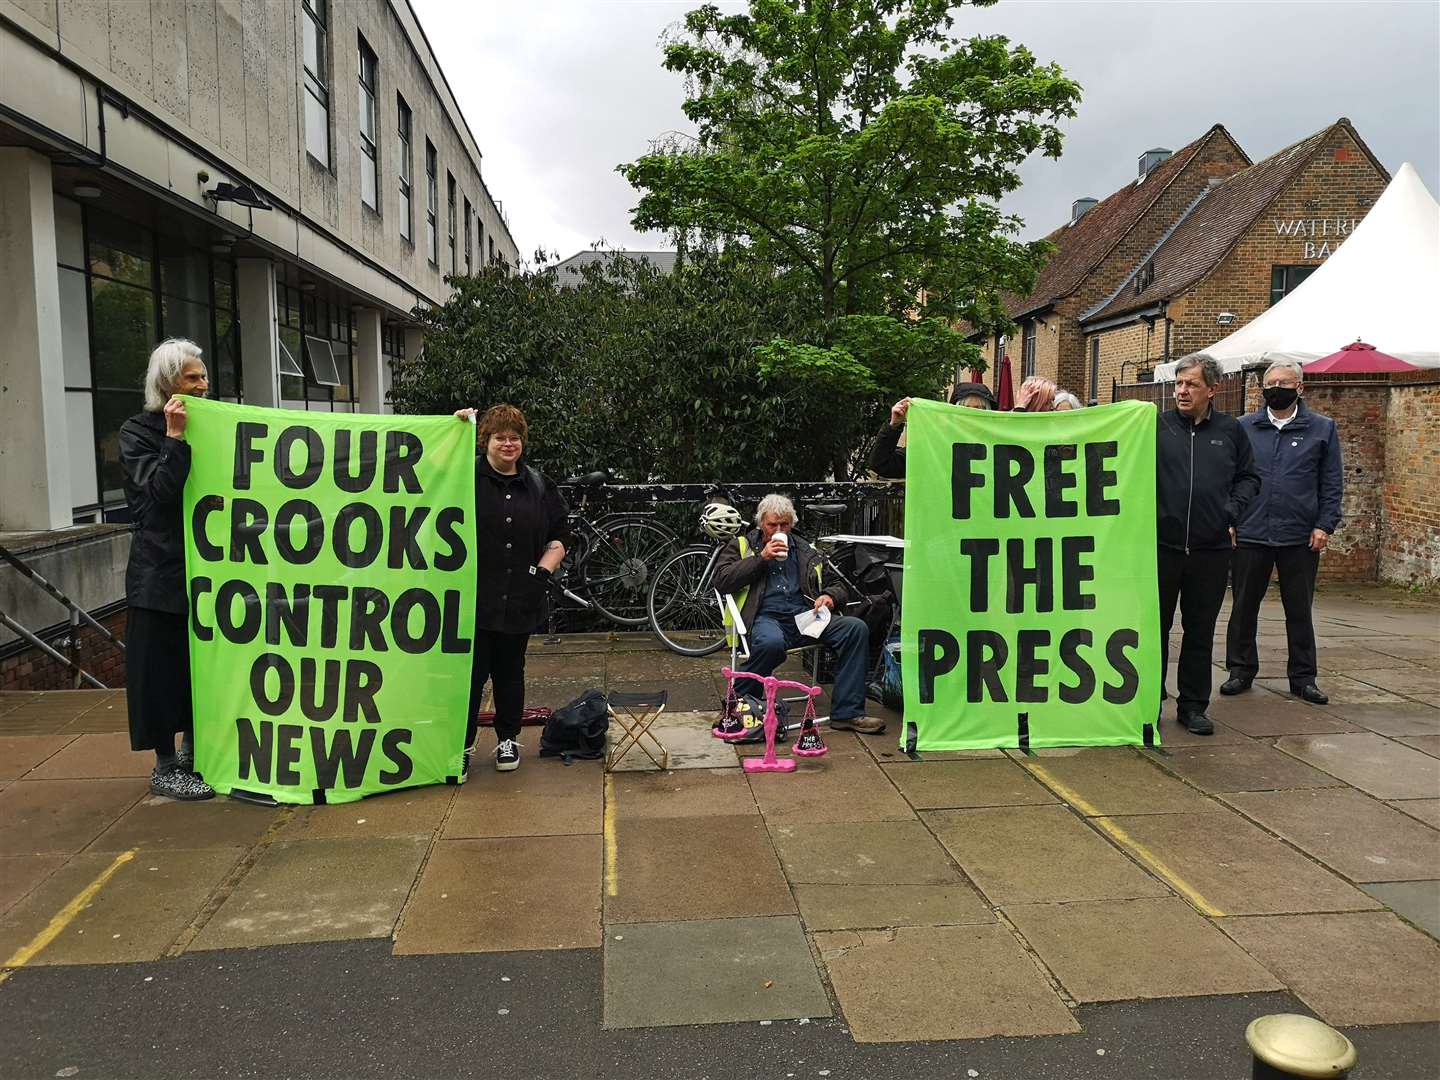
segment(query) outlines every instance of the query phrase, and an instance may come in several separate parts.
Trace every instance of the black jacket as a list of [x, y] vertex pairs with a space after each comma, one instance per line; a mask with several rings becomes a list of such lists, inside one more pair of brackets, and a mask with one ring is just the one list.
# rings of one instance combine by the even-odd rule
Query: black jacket
[[869, 469], [878, 476], [887, 479], [905, 479], [905, 449], [898, 446], [898, 441], [904, 429], [904, 425], [891, 425], [888, 420], [881, 427], [869, 458]]
[[[744, 536], [746, 553], [742, 558], [740, 538], [733, 538], [723, 547], [717, 559], [713, 579], [714, 588], [722, 593], [736, 594], [742, 617], [748, 626], [752, 624], [760, 606], [764, 589], [750, 587], [762, 583], [766, 573], [766, 564], [759, 554], [763, 546], [760, 529], [754, 528]], [[790, 558], [797, 559], [801, 593], [812, 604], [823, 593], [831, 596], [835, 604], [834, 615], [842, 615], [849, 598], [848, 590], [837, 580], [825, 581], [823, 561], [811, 545], [793, 532], [790, 536]], [[743, 590], [745, 594], [742, 601], [739, 595]]]
[[1212, 408], [1207, 416], [1195, 424], [1176, 409], [1160, 414], [1157, 429], [1157, 533], [1160, 546], [1188, 551], [1230, 549], [1229, 528], [1237, 525], [1261, 487], [1249, 439], [1237, 419]]
[[182, 494], [190, 466], [192, 448], [182, 440], [165, 437], [165, 419], [161, 412], [143, 412], [124, 422], [119, 433], [121, 463], [124, 473], [124, 489], [133, 524], [132, 540], [126, 574], [127, 601], [130, 606], [184, 615], [188, 610], [185, 574]]
[[1297, 413], [1280, 429], [1273, 424], [1265, 407], [1242, 418], [1240, 422], [1250, 442], [1262, 481], [1259, 494], [1242, 516], [1237, 530], [1242, 543], [1272, 546], [1296, 546], [1306, 544], [1314, 527], [1334, 534], [1342, 519], [1343, 468], [1340, 438], [1334, 420], [1310, 410], [1302, 398], [1297, 405]]
[[549, 543], [555, 539], [571, 547], [566, 504], [555, 485], [536, 471], [533, 475], [522, 459], [515, 476], [504, 476], [495, 472], [482, 452], [475, 461], [476, 542], [475, 561], [477, 578], [476, 630], [528, 635], [544, 622], [548, 607], [548, 589], [544, 574], [531, 573]]

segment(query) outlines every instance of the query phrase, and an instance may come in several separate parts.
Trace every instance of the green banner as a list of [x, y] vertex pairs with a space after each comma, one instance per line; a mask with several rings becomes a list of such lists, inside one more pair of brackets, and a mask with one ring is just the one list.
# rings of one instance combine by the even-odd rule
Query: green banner
[[902, 606], [902, 663], [906, 735], [921, 750], [1158, 743], [1157, 716], [1161, 690], [1155, 503], [1156, 409], [1148, 403], [1129, 402], [1060, 413], [1001, 413], [916, 400], [907, 417], [905, 534], [906, 550]]
[[284, 803], [349, 802], [379, 792], [460, 779], [474, 626], [474, 427], [449, 417], [398, 417], [267, 409], [191, 398], [186, 401], [192, 461], [184, 499], [197, 772], [219, 793], [265, 795]]

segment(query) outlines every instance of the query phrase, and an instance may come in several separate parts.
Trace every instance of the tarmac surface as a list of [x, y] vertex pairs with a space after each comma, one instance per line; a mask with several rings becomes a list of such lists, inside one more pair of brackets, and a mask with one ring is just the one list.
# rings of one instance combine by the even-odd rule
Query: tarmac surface
[[897, 723], [882, 737], [827, 733], [831, 753], [788, 776], [745, 774], [736, 749], [709, 737], [724, 658], [683, 659], [638, 636], [568, 638], [530, 648], [529, 703], [559, 705], [589, 687], [670, 690], [670, 708], [655, 727], [670, 754], [666, 772], [635, 750], [615, 770], [533, 757], [538, 729], [518, 773], [477, 770], [467, 785], [410, 790], [348, 805], [273, 809], [224, 800], [180, 805], [147, 794], [148, 756], [128, 751], [123, 692], [77, 691], [0, 695], [0, 1077], [298, 1076], [731, 1077], [1238, 1078], [1250, 1074], [1244, 1026], [1267, 1012], [1311, 1013], [1346, 1032], [1361, 1052], [1354, 1078], [1440, 1077], [1440, 603], [1375, 588], [1320, 593], [1315, 610], [1326, 708], [1308, 706], [1285, 693], [1283, 616], [1275, 602], [1261, 612], [1261, 678], [1248, 694], [1214, 700], [1215, 736], [1192, 737], [1164, 713], [1162, 747], [900, 754]]

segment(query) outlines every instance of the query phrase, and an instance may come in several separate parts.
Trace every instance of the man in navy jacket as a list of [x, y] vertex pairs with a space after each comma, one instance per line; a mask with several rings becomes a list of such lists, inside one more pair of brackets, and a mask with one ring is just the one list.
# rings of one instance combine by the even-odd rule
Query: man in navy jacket
[[1288, 650], [1288, 676], [1291, 692], [1311, 704], [1328, 704], [1328, 697], [1316, 686], [1317, 662], [1312, 616], [1313, 595], [1320, 554], [1342, 521], [1343, 472], [1340, 438], [1334, 420], [1310, 410], [1300, 397], [1304, 390], [1300, 364], [1284, 360], [1270, 365], [1263, 378], [1264, 406], [1241, 420], [1262, 478], [1261, 492], [1241, 519], [1232, 567], [1233, 603], [1227, 634], [1227, 666], [1230, 677], [1221, 687], [1221, 694], [1235, 695], [1249, 688], [1258, 670], [1257, 617], [1273, 569], [1278, 570], [1281, 599], [1285, 613]]
[[1207, 357], [1192, 354], [1178, 361], [1173, 393], [1177, 409], [1160, 414], [1157, 427], [1157, 517], [1159, 600], [1163, 662], [1168, 664], [1169, 636], [1178, 599], [1183, 630], [1177, 681], [1177, 720], [1195, 735], [1213, 735], [1213, 723], [1205, 713], [1210, 698], [1213, 637], [1227, 582], [1237, 526], [1260, 487], [1250, 444], [1237, 419], [1214, 409], [1213, 400], [1221, 374], [1217, 362]]

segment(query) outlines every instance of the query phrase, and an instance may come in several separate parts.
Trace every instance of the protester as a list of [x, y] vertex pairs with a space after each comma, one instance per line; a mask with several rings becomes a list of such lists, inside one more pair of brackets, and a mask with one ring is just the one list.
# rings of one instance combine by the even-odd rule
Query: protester
[[1078, 410], [1084, 407], [1078, 396], [1067, 390], [1060, 389], [1055, 392], [1054, 401], [1054, 411], [1063, 411]]
[[1157, 428], [1158, 567], [1162, 664], [1162, 696], [1176, 601], [1180, 603], [1183, 637], [1178, 668], [1177, 720], [1195, 735], [1213, 735], [1213, 723], [1205, 714], [1210, 698], [1212, 640], [1227, 581], [1237, 524], [1261, 487], [1249, 440], [1237, 419], [1214, 409], [1213, 400], [1221, 373], [1217, 363], [1209, 358], [1190, 354], [1177, 363], [1173, 394], [1177, 409], [1161, 414]]
[[[882, 427], [870, 455], [869, 467], [878, 477], [890, 479], [903, 479], [905, 475], [905, 450], [898, 445], [912, 398], [906, 396], [891, 407], [889, 418]], [[994, 410], [998, 406], [993, 394], [982, 382], [956, 383], [950, 397], [950, 403], [959, 406]]]
[[191, 448], [184, 438], [187, 420], [184, 397], [205, 397], [209, 381], [200, 348], [190, 340], [170, 339], [159, 344], [150, 355], [144, 383], [144, 411], [124, 422], [118, 435], [127, 504], [134, 525], [126, 573], [127, 612], [126, 684], [131, 750], [155, 752], [156, 762], [150, 777], [150, 792], [174, 800], [191, 801], [212, 798], [215, 791], [194, 773], [193, 714], [190, 675], [182, 497], [191, 462]]
[[1013, 411], [1020, 412], [1046, 412], [1054, 410], [1057, 388], [1053, 381], [1039, 376], [1032, 376], [1025, 379], [1020, 388]]
[[1262, 480], [1259, 494], [1239, 521], [1237, 547], [1232, 561], [1233, 605], [1227, 631], [1226, 665], [1230, 675], [1219, 691], [1230, 696], [1248, 690], [1259, 669], [1256, 635], [1259, 610], [1273, 569], [1278, 571], [1280, 594], [1285, 613], [1288, 654], [1287, 672], [1291, 693], [1314, 705], [1328, 704], [1328, 697], [1316, 686], [1317, 660], [1311, 608], [1319, 559], [1342, 518], [1343, 470], [1340, 438], [1334, 420], [1310, 410], [1303, 400], [1302, 365], [1291, 360], [1270, 364], [1263, 377], [1264, 406], [1241, 420]]
[[[550, 578], [564, 557], [569, 537], [567, 507], [557, 488], [523, 458], [529, 427], [521, 410], [509, 404], [493, 405], [478, 420], [475, 471], [476, 538], [476, 621], [465, 747], [467, 769], [478, 726], [477, 715], [487, 680], [494, 694], [495, 770], [512, 771], [519, 767], [521, 718], [524, 706], [524, 665], [529, 636], [546, 618]], [[478, 410], [467, 408], [454, 413], [462, 420], [473, 420]]]
[[783, 662], [787, 649], [811, 643], [798, 629], [794, 616], [808, 610], [830, 609], [830, 620], [817, 640], [838, 654], [831, 703], [830, 727], [875, 735], [885, 731], [885, 720], [865, 716], [865, 679], [868, 651], [868, 629], [861, 619], [841, 614], [849, 596], [841, 582], [824, 582], [823, 561], [808, 543], [791, 531], [798, 519], [792, 502], [783, 495], [769, 494], [762, 499], [755, 514], [756, 528], [725, 543], [716, 562], [713, 586], [722, 593], [734, 594], [742, 618], [749, 629], [750, 655], [740, 670], [767, 677]]

